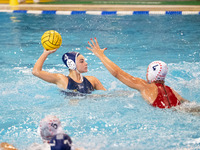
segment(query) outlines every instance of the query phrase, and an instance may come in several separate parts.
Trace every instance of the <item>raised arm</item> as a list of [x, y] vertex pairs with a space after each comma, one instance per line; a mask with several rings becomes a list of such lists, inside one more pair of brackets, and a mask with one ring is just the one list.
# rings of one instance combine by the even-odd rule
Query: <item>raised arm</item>
[[42, 55], [41, 55], [35, 64], [33, 70], [32, 69], [32, 74], [42, 79], [42, 80], [47, 81], [47, 82], [56, 84], [57, 86], [61, 88], [65, 88], [66, 83], [65, 85], [63, 81], [62, 82], [63, 78], [64, 75], [60, 74], [50, 73], [46, 71], [43, 71], [42, 69], [44, 62], [48, 56], [49, 54], [53, 53], [58, 49], [51, 51], [46, 51], [45, 49]]
[[118, 79], [123, 83], [131, 88], [135, 89], [140, 91], [144, 89], [144, 88], [148, 83], [144, 80], [143, 79], [134, 77], [129, 74], [125, 72], [119, 67], [108, 58], [105, 56], [104, 51], [108, 48], [101, 49], [99, 46], [97, 39], [95, 37], [94, 42], [92, 38], [91, 40], [91, 44], [90, 42], [87, 43], [91, 46], [86, 48], [91, 51], [101, 60], [104, 65], [112, 75]]

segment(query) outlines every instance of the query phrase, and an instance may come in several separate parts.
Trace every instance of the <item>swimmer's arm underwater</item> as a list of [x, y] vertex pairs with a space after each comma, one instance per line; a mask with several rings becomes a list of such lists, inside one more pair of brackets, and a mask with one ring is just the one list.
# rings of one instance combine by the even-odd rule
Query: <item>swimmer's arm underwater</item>
[[35, 64], [33, 69], [32, 72], [33, 75], [38, 77], [45, 81], [47, 81], [47, 82], [56, 84], [59, 88], [61, 88], [65, 89], [67, 84], [68, 80], [66, 81], [67, 78], [64, 75], [60, 74], [50, 73], [46, 71], [43, 71], [42, 69], [44, 62], [48, 56], [50, 54], [56, 52], [57, 49], [51, 51], [47, 51], [45, 49], [42, 55], [41, 55]]
[[105, 56], [104, 51], [108, 48], [101, 49], [99, 46], [97, 39], [95, 37], [95, 43], [92, 38], [91, 40], [92, 44], [89, 42], [87, 43], [90, 45], [90, 49], [88, 46], [87, 49], [91, 51], [101, 60], [104, 65], [112, 75], [118, 79], [123, 83], [131, 88], [135, 89], [140, 91], [144, 89], [144, 87], [147, 87], [148, 85], [148, 83], [144, 80], [143, 79], [134, 77], [129, 74], [125, 72], [113, 62], [108, 58]]

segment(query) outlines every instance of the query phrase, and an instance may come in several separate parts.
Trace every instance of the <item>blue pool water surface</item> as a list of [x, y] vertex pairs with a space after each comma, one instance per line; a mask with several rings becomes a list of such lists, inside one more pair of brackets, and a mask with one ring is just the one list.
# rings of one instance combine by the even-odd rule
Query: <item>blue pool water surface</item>
[[[111, 16], [75, 15], [66, 16], [58, 15], [39, 15], [4, 13], [0, 13], [1, 22], [0, 23], [0, 73], [0, 95], [1, 93], [0, 102], [0, 142], [9, 142], [21, 150], [25, 150], [33, 143], [42, 143], [41, 139], [38, 133], [38, 128], [40, 120], [49, 114], [55, 115], [61, 120], [63, 128], [72, 138], [74, 144], [78, 147], [83, 147], [88, 150], [131, 150], [135, 149], [139, 150], [170, 149], [198, 149], [200, 144], [200, 118], [199, 114], [193, 115], [171, 109], [161, 109], [155, 108], [147, 104], [141, 97], [140, 93], [122, 84], [109, 73], [102, 64], [99, 59], [86, 49], [88, 41], [96, 36], [102, 48], [107, 47], [105, 54], [125, 71], [134, 76], [145, 79], [147, 66], [151, 62], [155, 60], [162, 60], [168, 64], [169, 71], [166, 80], [166, 84], [170, 86], [185, 98], [192, 101], [191, 106], [199, 106], [200, 102], [200, 42], [199, 38], [200, 32], [200, 17], [197, 15], [153, 15]], [[46, 71], [68, 75], [68, 70], [62, 62], [61, 58], [64, 53], [68, 51], [77, 51], [84, 55], [88, 62], [89, 72], [84, 74], [97, 77], [108, 91], [95, 91], [91, 95], [80, 97], [70, 97], [65, 95], [53, 84], [47, 83], [32, 75], [32, 69], [36, 61], [43, 52], [43, 48], [40, 42], [41, 35], [48, 30], [55, 30], [62, 34], [63, 43], [60, 49], [55, 53], [51, 54], [45, 62], [43, 68]]]

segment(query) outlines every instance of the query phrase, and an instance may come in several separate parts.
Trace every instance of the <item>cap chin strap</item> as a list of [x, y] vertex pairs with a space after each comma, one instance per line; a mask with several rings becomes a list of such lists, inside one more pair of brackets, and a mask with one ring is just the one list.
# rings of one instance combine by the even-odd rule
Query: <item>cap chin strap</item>
[[76, 67], [75, 71], [80, 74], [81, 79], [80, 80], [82, 83], [83, 81], [83, 77], [81, 73], [77, 70], [77, 69]]

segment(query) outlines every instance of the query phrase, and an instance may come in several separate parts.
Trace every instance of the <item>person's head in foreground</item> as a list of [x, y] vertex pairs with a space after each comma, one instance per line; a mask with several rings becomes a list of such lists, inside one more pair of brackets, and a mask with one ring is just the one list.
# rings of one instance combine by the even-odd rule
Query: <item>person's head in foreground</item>
[[63, 129], [62, 129], [60, 120], [55, 116], [51, 115], [48, 116], [41, 120], [39, 128], [40, 130], [40, 134], [43, 141], [43, 142], [47, 142], [48, 143], [55, 135], [63, 133]]

